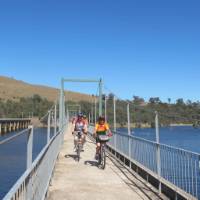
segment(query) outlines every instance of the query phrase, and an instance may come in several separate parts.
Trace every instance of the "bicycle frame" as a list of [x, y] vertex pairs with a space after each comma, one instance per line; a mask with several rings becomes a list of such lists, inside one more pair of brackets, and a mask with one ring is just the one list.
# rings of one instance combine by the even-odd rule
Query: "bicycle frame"
[[83, 139], [82, 136], [83, 132], [81, 135], [81, 132], [77, 132], [77, 134], [78, 140], [76, 146], [77, 144], [76, 148], [77, 154], [77, 160], [79, 163], [80, 159], [80, 154], [83, 143]]
[[98, 165], [101, 166], [102, 169], [105, 169], [106, 163], [106, 155], [105, 154], [106, 142], [100, 142], [100, 147], [99, 156], [99, 160]]

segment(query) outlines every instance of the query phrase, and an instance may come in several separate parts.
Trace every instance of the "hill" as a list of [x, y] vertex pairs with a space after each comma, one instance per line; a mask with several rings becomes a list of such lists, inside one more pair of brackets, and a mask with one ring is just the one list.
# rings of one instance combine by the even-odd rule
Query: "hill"
[[[35, 94], [37, 94], [42, 97], [45, 98], [50, 101], [55, 101], [58, 96], [59, 92], [59, 89], [51, 87], [44, 86], [38, 85], [33, 85], [25, 82], [2, 76], [0, 76], [0, 99], [5, 100], [13, 100], [17, 101], [22, 97], [31, 97]], [[88, 95], [74, 92], [70, 91], [65, 91], [66, 94], [68, 98], [68, 100], [73, 101], [91, 101], [91, 95]]]

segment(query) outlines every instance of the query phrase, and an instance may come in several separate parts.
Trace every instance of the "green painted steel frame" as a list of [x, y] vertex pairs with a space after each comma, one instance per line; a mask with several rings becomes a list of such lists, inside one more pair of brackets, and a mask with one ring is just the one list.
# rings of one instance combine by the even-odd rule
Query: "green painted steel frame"
[[61, 81], [60, 99], [59, 114], [59, 129], [61, 130], [63, 126], [64, 125], [66, 120], [65, 109], [65, 102], [64, 87], [64, 83], [67, 82], [71, 82], [88, 83], [98, 83], [99, 85], [99, 115], [102, 115], [102, 102], [103, 86], [103, 82], [101, 78], [99, 80], [85, 79], [66, 79], [62, 78]]

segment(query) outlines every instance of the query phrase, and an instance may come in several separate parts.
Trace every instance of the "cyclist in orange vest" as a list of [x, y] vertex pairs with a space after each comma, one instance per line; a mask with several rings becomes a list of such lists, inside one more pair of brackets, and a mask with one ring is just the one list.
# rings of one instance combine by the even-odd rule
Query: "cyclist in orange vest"
[[96, 139], [96, 152], [95, 159], [99, 160], [98, 159], [98, 157], [101, 143], [100, 145], [99, 137], [97, 136], [102, 135], [107, 135], [107, 131], [108, 132], [108, 136], [112, 136], [112, 134], [109, 127], [108, 123], [106, 123], [105, 118], [101, 116], [100, 116], [98, 120], [98, 123], [95, 125], [95, 129], [94, 136]]

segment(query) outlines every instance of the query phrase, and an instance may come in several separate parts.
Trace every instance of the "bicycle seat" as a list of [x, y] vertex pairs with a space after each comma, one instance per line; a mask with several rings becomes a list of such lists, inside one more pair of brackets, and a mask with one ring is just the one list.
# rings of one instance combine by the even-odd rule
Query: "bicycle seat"
[[99, 135], [99, 140], [102, 142], [108, 142], [109, 141], [109, 137], [106, 135]]

